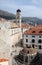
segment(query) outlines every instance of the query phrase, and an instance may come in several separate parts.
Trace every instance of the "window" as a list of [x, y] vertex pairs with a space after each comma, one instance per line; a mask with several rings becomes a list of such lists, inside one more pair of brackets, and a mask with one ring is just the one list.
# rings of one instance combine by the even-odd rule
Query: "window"
[[41, 49], [41, 45], [39, 45], [39, 49]]
[[41, 36], [38, 37], [41, 38]]
[[28, 37], [28, 35], [25, 36]]
[[14, 48], [14, 45], [12, 45], [12, 48]]
[[40, 39], [39, 38], [38, 43], [42, 43], [42, 40]]
[[33, 49], [34, 48], [34, 44], [32, 44]]
[[32, 43], [35, 43], [35, 41], [36, 40], [32, 39]]
[[35, 33], [35, 31], [32, 31], [32, 33]]
[[42, 31], [39, 31], [39, 33], [42, 33]]
[[31, 46], [30, 46], [27, 44], [26, 43], [26, 48], [31, 48]]
[[26, 42], [28, 42], [28, 39], [26, 39]]
[[29, 50], [27, 53], [29, 54]]
[[31, 36], [34, 37], [36, 36]]

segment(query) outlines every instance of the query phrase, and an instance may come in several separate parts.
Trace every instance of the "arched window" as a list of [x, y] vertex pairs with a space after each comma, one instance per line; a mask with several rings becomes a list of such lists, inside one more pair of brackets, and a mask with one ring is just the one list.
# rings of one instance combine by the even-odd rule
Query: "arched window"
[[38, 37], [41, 38], [41, 36]]
[[42, 40], [40, 39], [39, 38], [38, 43], [42, 43]]
[[26, 42], [28, 42], [28, 39], [26, 39]]
[[41, 49], [41, 45], [39, 45], [39, 49]]
[[32, 44], [33, 49], [34, 48], [34, 44]]
[[42, 31], [39, 31], [39, 33], [42, 33]]
[[35, 33], [35, 31], [32, 31], [32, 33]]
[[29, 50], [28, 53], [29, 55]]
[[36, 40], [32, 39], [32, 43], [35, 43], [35, 41]]

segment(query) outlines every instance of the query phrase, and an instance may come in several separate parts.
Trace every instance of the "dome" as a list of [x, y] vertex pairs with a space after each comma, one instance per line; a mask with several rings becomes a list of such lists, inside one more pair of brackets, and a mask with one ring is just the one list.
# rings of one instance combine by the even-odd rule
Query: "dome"
[[24, 53], [29, 54], [33, 54], [37, 53], [35, 49], [31, 48], [25, 48], [20, 51], [20, 53], [24, 54], [22, 53], [26, 54]]
[[19, 10], [18, 8], [17, 12], [21, 12], [20, 8]]

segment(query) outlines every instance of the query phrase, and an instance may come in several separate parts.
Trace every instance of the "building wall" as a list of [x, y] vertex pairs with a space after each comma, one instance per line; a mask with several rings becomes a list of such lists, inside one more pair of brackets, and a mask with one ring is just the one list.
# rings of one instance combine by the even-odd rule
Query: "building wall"
[[[0, 53], [1, 53], [0, 57], [5, 57], [5, 58], [7, 57], [8, 58], [12, 50], [12, 45], [14, 45], [15, 46], [15, 44], [17, 44], [20, 40], [22, 38], [22, 33], [20, 28], [13, 28], [13, 29], [10, 29], [5, 27], [4, 24], [2, 26], [0, 26], [2, 28], [0, 29], [0, 40], [2, 40], [3, 42], [0, 42], [0, 46], [1, 46], [1, 44], [2, 44], [2, 47], [0, 48]], [[6, 45], [6, 47], [4, 47]], [[4, 47], [4, 50], [3, 47]], [[3, 43], [3, 44], [2, 44]], [[1, 49], [2, 48], [2, 49]], [[13, 49], [14, 50], [14, 49]]]
[[[33, 38], [35, 41], [34, 45], [35, 44], [39, 44], [38, 41], [40, 39], [42, 40], [42, 36], [42, 35], [28, 35], [27, 34], [27, 38], [26, 35], [24, 35], [23, 39], [23, 43], [26, 44], [32, 44], [33, 43], [32, 40]], [[28, 39], [28, 42], [26, 42], [26, 39]], [[31, 37], [34, 36], [36, 37]], [[40, 36], [41, 36], [41, 37], [38, 37]]]
[[0, 62], [0, 65], [8, 65], [8, 61], [4, 62]]
[[11, 41], [9, 40], [11, 40], [9, 36], [9, 31], [8, 33], [7, 29], [3, 28], [1, 29], [0, 30], [0, 58], [9, 58], [10, 47]]
[[11, 36], [12, 42], [14, 45], [18, 43], [20, 41], [21, 37], [21, 32], [19, 32], [19, 33]]

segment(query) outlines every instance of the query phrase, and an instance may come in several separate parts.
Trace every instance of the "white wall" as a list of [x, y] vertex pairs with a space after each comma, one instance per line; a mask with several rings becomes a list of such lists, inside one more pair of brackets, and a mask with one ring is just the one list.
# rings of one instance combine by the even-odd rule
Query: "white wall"
[[0, 65], [8, 65], [8, 61], [4, 61], [6, 62], [0, 62]]
[[[40, 38], [42, 41], [42, 35], [26, 35], [28, 36], [27, 38], [25, 34], [23, 38], [23, 43], [26, 44], [32, 44], [32, 39], [35, 39], [35, 43], [33, 44], [39, 44], [38, 41]], [[26, 39], [28, 39], [28, 42], [26, 42]], [[38, 37], [41, 36], [41, 38]], [[36, 37], [31, 37], [34, 36]]]

